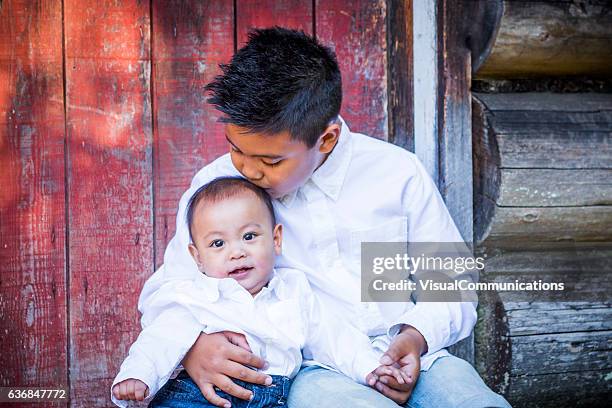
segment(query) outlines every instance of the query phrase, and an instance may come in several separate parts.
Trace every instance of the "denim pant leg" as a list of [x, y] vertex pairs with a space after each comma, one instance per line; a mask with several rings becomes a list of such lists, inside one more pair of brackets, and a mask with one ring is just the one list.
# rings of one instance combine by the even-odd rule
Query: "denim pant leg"
[[[215, 406], [207, 401], [203, 396], [201, 392], [193, 380], [186, 375], [178, 375], [180, 376], [167, 382], [158, 392], [148, 405], [148, 408], [210, 408]], [[226, 395], [219, 395], [226, 398]]]
[[511, 408], [510, 404], [500, 395], [495, 393], [487, 386], [473, 367], [466, 361], [454, 356], [448, 356], [437, 359], [428, 371], [422, 371], [411, 396], [406, 406], [410, 408], [427, 408], [431, 407], [444, 408], [482, 408], [486, 407], [505, 408]]
[[[206, 400], [193, 380], [183, 371], [181, 374], [164, 385], [149, 404], [147, 408], [209, 408], [215, 406]], [[239, 385], [253, 392], [253, 398], [249, 401], [243, 400], [233, 397], [218, 389], [215, 389], [219, 396], [231, 402], [233, 408], [258, 408], [285, 407], [292, 382], [290, 378], [276, 375], [272, 375], [273, 383], [269, 386], [265, 386], [248, 383], [238, 380], [233, 380]]]
[[357, 383], [348, 377], [333, 371], [314, 366], [302, 368], [295, 378], [289, 393], [288, 404], [289, 408], [326, 408], [398, 408], [397, 404], [371, 388]]

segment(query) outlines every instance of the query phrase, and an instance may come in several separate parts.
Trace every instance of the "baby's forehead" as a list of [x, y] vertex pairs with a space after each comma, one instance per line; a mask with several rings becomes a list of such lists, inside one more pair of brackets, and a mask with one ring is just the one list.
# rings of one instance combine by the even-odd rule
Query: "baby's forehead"
[[[214, 205], [220, 205], [222, 208], [224, 204], [226, 204], [240, 200], [248, 200], [250, 206], [259, 206], [264, 211], [258, 212], [251, 212], [251, 217], [253, 222], [261, 224], [263, 226], [268, 225], [273, 219], [265, 201], [254, 192], [245, 188], [244, 190], [233, 192], [230, 194], [222, 196], [212, 197], [203, 196], [196, 204], [194, 214], [194, 220], [202, 217], [206, 212], [206, 210]], [[218, 224], [217, 220], [213, 218], [206, 218], [207, 224]], [[204, 226], [208, 227], [211, 225], [206, 225]]]

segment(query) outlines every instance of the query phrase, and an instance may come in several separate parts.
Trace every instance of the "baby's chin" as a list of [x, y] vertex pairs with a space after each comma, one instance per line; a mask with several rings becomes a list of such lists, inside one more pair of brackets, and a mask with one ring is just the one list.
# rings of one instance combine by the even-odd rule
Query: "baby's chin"
[[261, 291], [263, 287], [267, 286], [269, 282], [272, 277], [272, 273], [270, 273], [260, 279], [255, 280], [253, 279], [257, 277], [254, 274], [247, 279], [237, 280], [238, 283], [250, 293], [254, 296]]
[[248, 283], [250, 282], [239, 282], [240, 285], [247, 290], [250, 294], [254, 296], [258, 294], [267, 284], [269, 282], [258, 282], [251, 284]]

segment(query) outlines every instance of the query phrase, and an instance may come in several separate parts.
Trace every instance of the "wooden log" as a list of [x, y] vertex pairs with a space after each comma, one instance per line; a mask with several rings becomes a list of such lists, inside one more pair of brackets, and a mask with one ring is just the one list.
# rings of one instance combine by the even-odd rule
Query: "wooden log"
[[583, 400], [588, 402], [587, 406], [604, 406], [609, 390], [606, 378], [612, 364], [610, 356], [611, 340], [610, 334], [612, 311], [610, 302], [514, 302], [489, 294], [482, 296], [479, 310], [479, 322], [476, 332], [477, 367], [485, 380], [495, 390], [503, 393], [514, 406], [552, 407], [566, 404], [574, 395], [581, 395]]
[[491, 246], [508, 241], [516, 242], [516, 245], [527, 247], [531, 241], [547, 241], [551, 242], [562, 241], [612, 241], [612, 206], [523, 207], [502, 207], [498, 206], [486, 232], [485, 238], [486, 242], [480, 241], [483, 245]]
[[[527, 375], [543, 375], [561, 373], [572, 371], [601, 370], [606, 370], [612, 367], [612, 330], [594, 330], [596, 331], [564, 332], [512, 336], [512, 357], [513, 366], [512, 375], [516, 376]], [[604, 316], [609, 319], [612, 315], [609, 308]], [[531, 316], [534, 320], [539, 317], [535, 313]]]
[[559, 243], [549, 243], [537, 245], [532, 245], [529, 249], [511, 250], [504, 248], [495, 248], [489, 251], [483, 251], [479, 249], [480, 255], [485, 256], [487, 273], [504, 274], [520, 273], [525, 274], [536, 274], [543, 271], [561, 274], [570, 274], [576, 271], [594, 273], [605, 271], [610, 268], [610, 259], [612, 259], [612, 244], [608, 242], [600, 243], [590, 243], [561, 242]]
[[592, 76], [608, 77], [612, 75], [612, 5], [606, 1], [577, 2], [568, 0], [513, 1], [508, 0], [503, 2], [503, 13], [498, 23], [495, 41], [486, 59], [476, 74], [476, 78], [519, 78], [543, 76]]
[[609, 385], [609, 369], [605, 370], [591, 370], [575, 371], [545, 375], [524, 375], [513, 377], [507, 389], [507, 396], [514, 406], [524, 408], [561, 407], [607, 407], [612, 396]]
[[[49, 1], [42, 4], [17, 0], [0, 1], [0, 171], [0, 351], [0, 387], [24, 386], [54, 388], [68, 385], [67, 341], [66, 232], [64, 173], [65, 148], [65, 132], [62, 67], [62, 1]], [[67, 406], [67, 402], [47, 403], [46, 406]], [[26, 406], [41, 406], [35, 403], [21, 405]]]
[[611, 333], [612, 310], [610, 302], [515, 302], [488, 291], [480, 297], [479, 320], [475, 333], [477, 368], [487, 383], [495, 390], [504, 394], [514, 406], [552, 407], [573, 399], [578, 395], [591, 406], [604, 406], [609, 391], [606, 376], [612, 366], [610, 350], [612, 346]]
[[388, 104], [387, 85], [387, 38], [386, 34], [387, 18], [386, 2], [382, 0], [321, 1], [317, 0], [315, 4], [315, 19], [316, 35], [323, 43], [332, 47], [336, 53], [342, 74], [343, 88], [343, 100], [341, 114], [353, 131], [364, 133], [385, 140], [389, 140], [387, 108]]
[[474, 103], [474, 162], [476, 227], [475, 238], [480, 245], [495, 246], [513, 241], [520, 245], [521, 241], [538, 242], [567, 240], [584, 241], [607, 241], [612, 239], [612, 150], [610, 142], [612, 138], [612, 97], [600, 94], [572, 94], [560, 95], [527, 93], [495, 95], [477, 94]]
[[501, 174], [498, 205], [505, 207], [525, 206], [534, 207], [574, 206], [593, 206], [612, 205], [612, 169], [502, 169]]
[[150, 83], [150, 4], [146, 2], [109, 2], [73, 0], [64, 2], [68, 159], [67, 163], [68, 197], [70, 308], [70, 355], [71, 405], [75, 407], [105, 407], [110, 405], [109, 386], [129, 348], [140, 330], [136, 306], [141, 287], [153, 269], [152, 140], [152, 125]]
[[[544, 328], [548, 334], [561, 333], [565, 332], [572, 333], [602, 331], [612, 331], [612, 312], [610, 303], [602, 302], [584, 302], [580, 304], [567, 303], [565, 307], [557, 306], [557, 303], [535, 303], [547, 306], [536, 309], [531, 302], [519, 309], [508, 310], [512, 302], [506, 301], [505, 306], [507, 315], [512, 327], [512, 335], [519, 336], [541, 335]], [[601, 366], [601, 360], [596, 363]], [[603, 356], [608, 360], [608, 356]]]
[[218, 122], [219, 112], [206, 102], [204, 87], [220, 71], [218, 65], [229, 61], [233, 52], [234, 30], [234, 11], [232, 2], [222, 1], [190, 2], [165, 0], [152, 2], [153, 79], [154, 157], [155, 237], [155, 266], [162, 264], [165, 248], [175, 231], [176, 212], [181, 194], [187, 189], [194, 174], [205, 165], [228, 151], [222, 124]]

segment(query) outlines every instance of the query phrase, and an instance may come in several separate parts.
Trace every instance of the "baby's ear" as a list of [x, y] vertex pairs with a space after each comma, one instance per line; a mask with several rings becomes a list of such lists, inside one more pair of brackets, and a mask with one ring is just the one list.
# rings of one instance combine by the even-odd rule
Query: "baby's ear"
[[188, 247], [188, 249], [192, 257], [197, 265], [199, 270], [201, 269], [201, 264], [199, 252], [196, 246], [192, 243], [190, 243]]
[[282, 251], [282, 224], [276, 224], [273, 231], [274, 251], [276, 255], [281, 255]]

